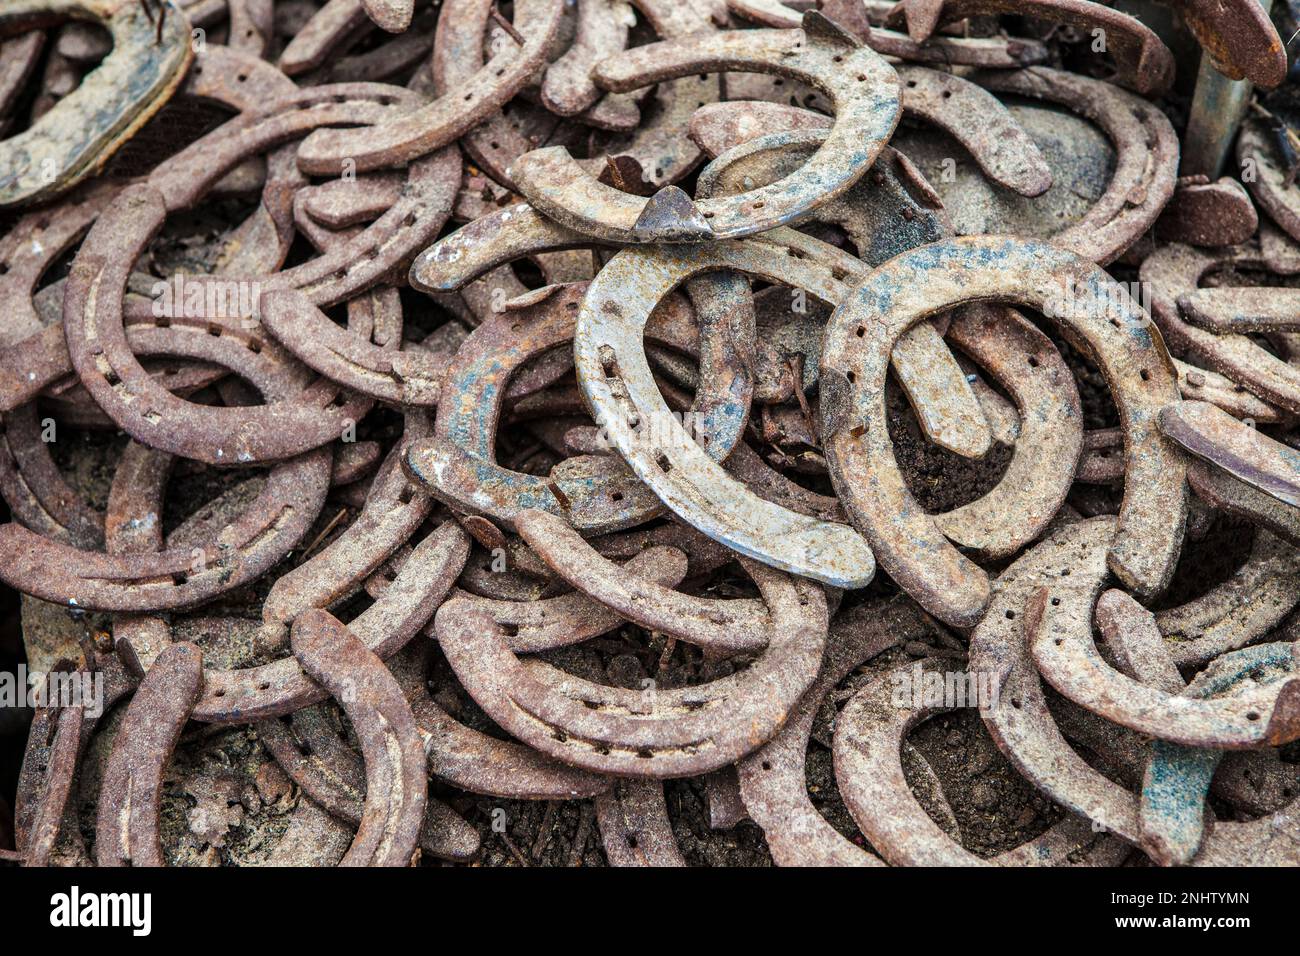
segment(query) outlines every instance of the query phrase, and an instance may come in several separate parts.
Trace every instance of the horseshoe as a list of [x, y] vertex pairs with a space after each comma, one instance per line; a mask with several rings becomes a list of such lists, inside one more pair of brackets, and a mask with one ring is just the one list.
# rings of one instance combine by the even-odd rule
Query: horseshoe
[[[289, 724], [275, 719], [256, 724], [259, 739], [284, 771], [315, 802], [332, 815], [354, 826], [359, 826], [365, 815], [366, 776], [364, 762], [341, 740], [336, 729], [326, 725], [320, 707], [304, 709], [291, 716]], [[430, 797], [426, 801], [426, 809], [418, 845], [423, 852], [438, 858], [459, 861], [471, 859], [479, 852], [481, 841], [474, 828], [445, 804]]]
[[1300, 320], [1295, 317], [1300, 307], [1300, 289], [1243, 287], [1198, 289], [1178, 297], [1177, 304], [1186, 321], [1209, 331], [1221, 334], [1258, 332], [1289, 332], [1300, 331]]
[[[1127, 434], [1129, 479], [1121, 512], [1121, 529], [1111, 550], [1111, 564], [1120, 578], [1142, 594], [1159, 593], [1172, 577], [1185, 523], [1184, 465], [1154, 427], [1158, 408], [1177, 398], [1174, 373], [1158, 334], [1154, 336], [1144, 313], [1129, 301], [1104, 301], [1112, 280], [1096, 267], [1052, 245], [1001, 238], [969, 237], [933, 244], [901, 255], [867, 276], [838, 308], [827, 327], [822, 356], [822, 431], [833, 483], [855, 525], [864, 530], [883, 566], [900, 585], [937, 617], [956, 626], [973, 626], [981, 618], [990, 596], [987, 574], [945, 541], [932, 520], [920, 513], [895, 462], [886, 423], [884, 393], [887, 355], [900, 334], [927, 316], [969, 300], [1000, 298], [1050, 312], [1057, 297], [1073, 288], [1073, 310], [1054, 319], [1094, 356], [1116, 395]], [[918, 548], [928, 559], [917, 560]]]
[[413, 21], [415, 0], [361, 0], [361, 4], [370, 20], [386, 32], [396, 34], [404, 33]]
[[[557, 597], [524, 602], [497, 600], [474, 596], [468, 592], [456, 591], [450, 597], [471, 599], [476, 608], [487, 612], [507, 632], [509, 648], [516, 653], [535, 653], [582, 642], [617, 629], [624, 623], [624, 617], [580, 591]], [[686, 556], [675, 548], [652, 547], [627, 562], [624, 570], [664, 589], [674, 588], [687, 574]], [[584, 575], [584, 586], [591, 589], [592, 583]]]
[[737, 763], [741, 798], [750, 817], [762, 828], [774, 862], [780, 866], [881, 866], [879, 858], [847, 840], [816, 811], [809, 797], [806, 780], [806, 754], [814, 720], [825, 699], [850, 672], [902, 640], [905, 633], [923, 625], [924, 619], [917, 606], [906, 597], [864, 605], [836, 618], [829, 631], [825, 657], [817, 679], [802, 698], [783, 728], [772, 740]]
[[[1052, 185], [1052, 176], [1035, 143], [1015, 121], [1003, 104], [980, 86], [959, 77], [923, 67], [903, 66], [896, 67], [902, 86], [903, 113], [938, 126], [964, 146], [988, 178], [1027, 197], [1039, 196]], [[733, 101], [706, 105], [691, 115], [691, 137], [714, 157], [735, 146], [773, 133], [799, 130], [826, 131], [833, 121], [820, 113], [775, 103]], [[981, 117], [978, 125], [970, 122], [972, 115]], [[811, 145], [815, 140], [810, 136], [805, 142]]]
[[1169, 4], [1177, 9], [1187, 27], [1193, 33], [1216, 70], [1234, 81], [1246, 79], [1257, 86], [1272, 90], [1286, 80], [1288, 55], [1266, 9], [1248, 0], [1231, 0], [1225, 3], [1214, 0], [1168, 0]]
[[650, 780], [617, 780], [609, 791], [594, 798], [596, 816], [608, 862], [612, 866], [684, 867], [688, 865], [678, 846], [668, 817], [662, 782]]
[[[390, 659], [394, 675], [403, 687], [411, 705], [428, 760], [428, 774], [469, 792], [508, 799], [543, 800], [567, 800], [593, 796], [610, 789], [609, 778], [568, 767], [514, 741], [499, 739], [471, 729], [455, 720], [433, 701], [422, 669], [407, 666], [413, 655], [403, 654]], [[410, 645], [416, 662], [422, 663], [434, 647], [431, 642], [423, 646]]]
[[[560, 518], [537, 510], [520, 514], [515, 522], [520, 535], [552, 570], [577, 589], [623, 617], [649, 630], [659, 631], [722, 654], [757, 653], [769, 645], [775, 620], [763, 601], [702, 598], [686, 595], [639, 575], [635, 576], [602, 557]], [[475, 612], [483, 609], [476, 603]]]
[[30, 741], [34, 741], [43, 724], [52, 723], [52, 738], [42, 750], [44, 758], [44, 784], [38, 802], [32, 811], [32, 819], [24, 839], [14, 842], [23, 856], [23, 866], [48, 866], [61, 831], [74, 781], [85, 719], [82, 706], [67, 706], [59, 709], [51, 721], [33, 721], [28, 751], [24, 756], [24, 771], [33, 749]]
[[[120, 316], [121, 299], [107, 290], [121, 287], [123, 259], [119, 249], [139, 250], [161, 225], [171, 201], [180, 201], [165, 178], [158, 188], [144, 183], [124, 190], [83, 243], [64, 300], [65, 325], [74, 366], [96, 402], [137, 439], [160, 448], [211, 463], [250, 462], [283, 457], [336, 436], [345, 423], [359, 417], [358, 408], [348, 404], [323, 414], [320, 407], [338, 398], [338, 388], [323, 384], [302, 401], [255, 408], [197, 408], [152, 385], [124, 342]], [[317, 278], [322, 267], [354, 253], [355, 247], [388, 235], [388, 245], [417, 238], [443, 214], [423, 218], [421, 199], [433, 198], [416, 191], [405, 211], [396, 207], [349, 244], [269, 281], [268, 288], [298, 287], [318, 302], [328, 302], [333, 286], [350, 285], [366, 276], [379, 277], [378, 256], [363, 256], [354, 280], [352, 268], [342, 270], [342, 277]], [[249, 117], [252, 135], [265, 131], [267, 138], [283, 136], [283, 113], [266, 118]], [[210, 435], [242, 435], [229, 449], [193, 436], [194, 424]], [[213, 174], [233, 159], [218, 148], [200, 152]], [[237, 118], [212, 134], [227, 143], [244, 120]], [[429, 161], [434, 169], [458, 162], [454, 156], [440, 154]], [[184, 185], [189, 196], [203, 191], [188, 180]], [[271, 436], [285, 428], [294, 433], [278, 441]], [[177, 428], [176, 415], [191, 423], [191, 429]], [[226, 324], [216, 326], [223, 334], [240, 332]], [[302, 121], [291, 114], [286, 118], [301, 125]]]
[[[457, 85], [456, 95], [446, 95], [380, 125], [362, 130], [316, 130], [298, 148], [299, 167], [311, 175], [339, 175], [349, 160], [358, 173], [407, 163], [447, 146], [514, 97], [544, 63], [546, 54], [558, 28], [563, 7], [562, 0], [520, 0], [518, 31], [529, 39], [519, 48], [493, 56], [476, 74]], [[457, 14], [453, 3], [444, 8], [439, 27]]]
[[0, 134], [7, 130], [19, 96], [39, 63], [41, 55], [45, 48], [46, 36], [43, 31], [35, 30], [0, 43]]
[[1243, 335], [1220, 335], [1202, 329], [1184, 320], [1177, 304], [1182, 295], [1196, 292], [1199, 281], [1212, 270], [1228, 265], [1249, 268], [1268, 267], [1258, 250], [1251, 245], [1216, 251], [1200, 250], [1177, 244], [1169, 244], [1156, 251], [1142, 263], [1139, 280], [1150, 290], [1152, 314], [1171, 343], [1198, 363], [1224, 375], [1269, 403], [1290, 412], [1300, 412], [1300, 370], [1272, 354]]
[[176, 643], [162, 652], [139, 686], [120, 725], [101, 781], [95, 845], [96, 863], [102, 867], [164, 865], [160, 826], [163, 770], [203, 689], [202, 653], [194, 644]]
[[574, 42], [565, 53], [548, 66], [540, 90], [541, 101], [548, 110], [560, 116], [577, 116], [594, 105], [602, 94], [590, 77], [593, 67], [608, 56], [620, 53], [626, 47], [629, 28], [635, 24], [635, 15], [630, 4], [622, 0], [581, 0], [577, 4], [577, 24]]
[[303, 537], [322, 507], [329, 484], [329, 452], [324, 449], [296, 458], [275, 469], [258, 501], [235, 521], [220, 530], [201, 548], [181, 547], [155, 553], [107, 555], [83, 550], [38, 535], [14, 523], [0, 526], [0, 554], [4, 555], [0, 577], [23, 592], [73, 608], [127, 612], [154, 611], [192, 606], [259, 577]]
[[[579, 167], [563, 147], [536, 150], [521, 157], [510, 168], [511, 179], [533, 206], [567, 227], [607, 242], [625, 243], [698, 241], [748, 235], [798, 220], [819, 204], [843, 193], [866, 171], [894, 130], [899, 118], [899, 89], [896, 75], [880, 57], [813, 11], [806, 14], [804, 31], [733, 31], [649, 44], [601, 62], [593, 77], [603, 86], [621, 92], [684, 75], [732, 69], [779, 73], [808, 81], [831, 98], [838, 119], [823, 145], [798, 175], [736, 197], [695, 202], [674, 187], [665, 187], [648, 201], [599, 184]], [[817, 182], [816, 194], [806, 184]]]
[[[872, 22], [865, 31], [852, 25], [844, 14], [851, 10], [856, 0], [848, 0], [843, 11], [831, 0], [824, 0], [820, 7], [822, 14], [851, 31], [880, 55], [940, 66], [975, 66], [993, 69], [1003, 69], [1029, 66], [1044, 62], [1050, 57], [1045, 45], [1033, 39], [1017, 37], [1013, 39], [934, 36], [920, 44], [905, 34], [881, 28]], [[742, 17], [768, 27], [783, 28], [799, 27], [802, 13], [776, 0], [727, 0], [727, 7]]]
[[7, 170], [0, 182], [0, 208], [47, 201], [101, 171], [111, 156], [168, 101], [180, 84], [191, 61], [190, 26], [184, 14], [168, 1], [161, 28], [135, 0], [12, 0], [0, 14], [0, 38], [50, 26], [71, 17], [92, 20], [112, 34], [112, 51], [84, 82], [26, 130], [0, 144], [0, 169]]
[[[891, 700], [890, 681], [882, 677], [858, 692], [838, 715], [833, 745], [835, 774], [842, 799], [867, 840], [893, 865], [930, 866], [1034, 865], [1049, 866], [1078, 865], [1072, 857], [1082, 856], [1082, 865], [1117, 865], [1129, 851], [1122, 842], [1095, 832], [1078, 817], [1068, 817], [1026, 844], [985, 861], [963, 848], [932, 820], [910, 790], [902, 768], [901, 747], [909, 731], [933, 714], [954, 709], [946, 707], [901, 707]], [[919, 662], [924, 670], [933, 671], [943, 666], [932, 658]], [[898, 669], [909, 674], [914, 665], [908, 664]]]
[[[584, 395], [625, 462], [674, 513], [710, 537], [767, 564], [839, 587], [862, 587], [874, 576], [875, 562], [863, 538], [845, 526], [809, 518], [760, 499], [739, 482], [725, 475], [705, 450], [694, 444], [668, 412], [644, 357], [641, 334], [646, 318], [672, 287], [695, 274], [718, 268], [730, 268], [784, 281], [796, 269], [795, 284], [823, 298], [839, 299], [842, 287], [820, 268], [809, 269], [787, 249], [753, 240], [749, 243], [623, 251], [613, 258], [590, 285], [579, 312], [575, 343], [575, 363]], [[668, 439], [649, 443], [631, 428], [631, 422], [653, 423]]]
[[341, 52], [344, 44], [350, 44], [358, 35], [358, 30], [368, 19], [367, 13], [360, 0], [328, 0], [292, 37], [281, 54], [279, 67], [288, 76], [293, 77], [320, 67], [332, 53]]
[[353, 522], [331, 543], [275, 582], [263, 601], [262, 616], [267, 629], [280, 633], [306, 609], [330, 607], [361, 587], [363, 582], [399, 547], [410, 539], [431, 512], [433, 502], [409, 482], [399, 465], [402, 449], [412, 441], [429, 433], [431, 428], [426, 415], [412, 409], [407, 414], [402, 440], [389, 454], [369, 490], [363, 507]]
[[981, 71], [967, 77], [988, 89], [1058, 103], [1100, 127], [1117, 150], [1115, 170], [1104, 194], [1076, 224], [1051, 236], [1049, 241], [1104, 266], [1122, 254], [1150, 229], [1175, 192], [1180, 142], [1167, 118], [1146, 101], [1108, 83], [1042, 66], [1018, 71]]
[[4, 433], [0, 437], [0, 490], [15, 520], [37, 533], [76, 547], [91, 549], [103, 544], [103, 516], [89, 507], [64, 481], [50, 453], [49, 444], [41, 439], [42, 431], [35, 406], [28, 404], [3, 416]]
[[1300, 239], [1300, 191], [1288, 178], [1288, 173], [1277, 159], [1278, 152], [1273, 143], [1266, 123], [1258, 117], [1247, 116], [1242, 123], [1237, 146], [1238, 167], [1244, 170], [1253, 168], [1255, 175], [1246, 180], [1246, 186], [1255, 200], [1289, 236]]
[[1300, 511], [1265, 493], [1259, 491], [1237, 480], [1218, 468], [1192, 460], [1187, 471], [1189, 485], [1197, 496], [1213, 507], [1245, 518], [1270, 531], [1296, 547], [1300, 547]]
[[1183, 401], [1168, 406], [1160, 411], [1159, 425], [1162, 432], [1189, 453], [1224, 471], [1239, 482], [1277, 499], [1293, 508], [1300, 507], [1300, 454], [1290, 447], [1264, 435], [1209, 403]]
[[1170, 51], [1155, 33], [1134, 17], [1087, 0], [901, 0], [886, 19], [887, 26], [905, 23], [908, 35], [914, 42], [922, 42], [930, 38], [937, 27], [965, 19], [971, 15], [1010, 13], [1073, 26], [1087, 33], [1095, 29], [1102, 29], [1118, 71], [1116, 82], [1148, 98], [1157, 99], [1168, 91], [1174, 77], [1174, 60]]
[[1274, 424], [1283, 420], [1287, 415], [1258, 398], [1225, 376], [1187, 363], [1175, 358], [1174, 363], [1179, 375], [1179, 390], [1184, 399], [1210, 402], [1239, 419], [1252, 419], [1259, 424]]
[[1282, 541], [1265, 531], [1257, 529], [1250, 554], [1245, 563], [1229, 578], [1200, 597], [1157, 613], [1155, 620], [1173, 660], [1178, 667], [1203, 666], [1218, 656], [1249, 644], [1278, 627], [1300, 601], [1300, 552], [1293, 544]]
[[409, 866], [419, 843], [427, 796], [424, 753], [409, 704], [380, 658], [359, 638], [326, 611], [311, 609], [298, 616], [290, 632], [294, 656], [307, 674], [327, 689], [346, 713], [360, 744], [365, 764], [365, 804], [359, 829], [340, 866]]
[[1141, 683], [1110, 667], [1098, 654], [1091, 632], [1091, 610], [1102, 585], [1102, 576], [1092, 574], [1092, 565], [1085, 574], [1073, 574], [1068, 581], [1039, 586], [1025, 607], [1025, 639], [1043, 677], [1063, 695], [1104, 715], [1108, 720], [1150, 736], [1191, 747], [1241, 749], [1280, 744], [1300, 736], [1295, 699], [1300, 690], [1300, 679], [1274, 679], [1227, 698], [1173, 701], [1170, 694]]
[[262, 301], [261, 319], [267, 330], [299, 359], [322, 375], [352, 391], [396, 405], [422, 407], [436, 406], [444, 364], [438, 356], [417, 350], [399, 351], [389, 347], [376, 345], [335, 324], [301, 292], [286, 290], [266, 294]]
[[[505, 313], [483, 324], [462, 346], [444, 381], [444, 395], [436, 422], [436, 438], [413, 445], [405, 459], [407, 470], [458, 511], [485, 514], [510, 526], [519, 511], [537, 506], [566, 516], [575, 527], [595, 534], [639, 524], [662, 509], [657, 497], [633, 481], [624, 467], [609, 456], [584, 456], [565, 460], [546, 478], [509, 470], [493, 463], [495, 428], [511, 375], [524, 362], [564, 344], [572, 337], [574, 317], [584, 288], [580, 285], [565, 287], [523, 310]], [[733, 414], [706, 418], [708, 439], [728, 447], [743, 427], [743, 417]], [[709, 391], [698, 394], [695, 403], [707, 408], [715, 386], [726, 401], [730, 380], [715, 375]], [[669, 334], [681, 307], [680, 300], [662, 314]], [[707, 337], [711, 348], [730, 348], [722, 334]]]
[[569, 676], [540, 661], [520, 662], [507, 648], [502, 634], [490, 617], [462, 601], [450, 601], [439, 610], [435, 623], [442, 650], [468, 691], [499, 725], [538, 750], [581, 768], [615, 775], [659, 778], [700, 774], [734, 761], [776, 734], [801, 693], [812, 683], [821, 657], [826, 617], [820, 588], [751, 563], [747, 568], [762, 588], [773, 620], [768, 648], [746, 670], [701, 686], [656, 692], [647, 708], [640, 692], [602, 686]]

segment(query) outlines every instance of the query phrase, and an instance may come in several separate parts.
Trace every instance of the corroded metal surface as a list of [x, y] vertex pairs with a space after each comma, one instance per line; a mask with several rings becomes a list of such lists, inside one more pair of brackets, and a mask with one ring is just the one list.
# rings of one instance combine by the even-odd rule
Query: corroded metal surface
[[[24, 733], [16, 793], [0, 793], [0, 862], [36, 865], [851, 865], [1231, 865], [1300, 863], [1298, 608], [1300, 604], [1300, 300], [1300, 110], [1286, 87], [1250, 103], [1250, 85], [1277, 86], [1287, 63], [1280, 37], [1256, 0], [1169, 0], [1189, 36], [1168, 45], [1201, 72], [1189, 113], [1160, 21], [1088, 0], [515, 0], [184, 0], [19, 0], [0, 13], [0, 203], [7, 208], [0, 259], [0, 580], [22, 592], [19, 630], [37, 680], [31, 721], [0, 712], [0, 734]], [[1202, 170], [1237, 138], [1239, 166]]]

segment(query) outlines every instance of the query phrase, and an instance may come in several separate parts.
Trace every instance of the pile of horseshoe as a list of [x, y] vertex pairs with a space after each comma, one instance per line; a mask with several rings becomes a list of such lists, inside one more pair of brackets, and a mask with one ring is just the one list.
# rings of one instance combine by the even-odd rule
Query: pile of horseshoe
[[[1294, 6], [1245, 0], [823, 0], [5, 0], [0, 6], [0, 486], [0, 580], [14, 592], [30, 672], [41, 674], [15, 793], [0, 795], [0, 861], [31, 866], [564, 864], [683, 865], [709, 859], [709, 846], [744, 839], [775, 865], [1300, 865], [1300, 91], [1287, 81]], [[962, 714], [1036, 810], [1001, 844], [977, 838], [954, 782], [910, 738]]]

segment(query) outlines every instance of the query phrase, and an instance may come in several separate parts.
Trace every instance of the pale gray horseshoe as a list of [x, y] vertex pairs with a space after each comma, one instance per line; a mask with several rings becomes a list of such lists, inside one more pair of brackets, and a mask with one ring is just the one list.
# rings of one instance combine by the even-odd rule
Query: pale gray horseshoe
[[1234, 247], [1224, 250], [1200, 250], [1180, 244], [1168, 244], [1147, 257], [1140, 269], [1140, 280], [1151, 296], [1152, 314], [1171, 346], [1198, 364], [1225, 376], [1265, 401], [1291, 413], [1300, 412], [1300, 368], [1282, 360], [1243, 334], [1216, 334], [1187, 321], [1182, 315], [1178, 303], [1184, 295], [1196, 292], [1200, 280], [1215, 269], [1230, 266], [1247, 269], [1269, 267], [1259, 249], [1252, 245]]
[[410, 866], [420, 840], [427, 799], [424, 750], [410, 706], [400, 686], [379, 657], [364, 642], [325, 610], [311, 609], [296, 618], [292, 630], [291, 645], [298, 662], [312, 679], [326, 688], [347, 715], [360, 744], [365, 764], [365, 803], [358, 831], [340, 866]]
[[[886, 674], [860, 690], [838, 714], [833, 744], [835, 774], [841, 796], [862, 833], [892, 866], [1072, 866], [1115, 866], [1130, 852], [1123, 842], [1092, 829], [1086, 822], [1072, 815], [1025, 844], [990, 859], [982, 859], [959, 845], [933, 821], [913, 794], [904, 775], [900, 749], [908, 733], [927, 718], [953, 708], [900, 707], [891, 699], [893, 682]], [[947, 665], [931, 657], [920, 662], [923, 670], [937, 670]], [[905, 664], [900, 669], [910, 674], [913, 664]]]
[[815, 717], [827, 696], [854, 669], [905, 638], [907, 631], [925, 620], [917, 605], [904, 596], [893, 600], [865, 605], [836, 617], [830, 628], [825, 656], [817, 680], [807, 691], [776, 738], [737, 763], [741, 799], [751, 818], [762, 828], [774, 862], [780, 866], [879, 866], [882, 861], [845, 838], [818, 813], [809, 798], [806, 774], [806, 755]]
[[168, 0], [160, 0], [158, 15], [166, 15], [160, 29], [150, 8], [135, 0], [9, 0], [0, 11], [0, 39], [74, 19], [93, 20], [112, 34], [113, 50], [85, 81], [24, 131], [0, 143], [0, 208], [45, 201], [62, 193], [102, 169], [112, 155], [160, 109], [178, 88], [193, 57], [189, 24], [183, 12]]
[[[817, 297], [834, 302], [843, 296], [843, 287], [826, 266], [795, 256], [790, 248], [764, 240], [694, 246], [667, 247], [650, 251], [626, 249], [611, 260], [592, 282], [579, 310], [574, 342], [575, 365], [582, 390], [594, 414], [629, 467], [678, 516], [708, 536], [766, 564], [839, 587], [862, 587], [873, 578], [876, 563], [864, 539], [848, 526], [814, 519], [761, 499], [740, 482], [728, 476], [706, 451], [693, 441], [669, 412], [651, 372], [643, 349], [643, 328], [654, 307], [680, 282], [707, 270], [730, 268], [805, 288]], [[669, 440], [648, 441], [628, 425], [633, 421], [652, 425]]]
[[[501, 52], [453, 91], [383, 124], [362, 130], [322, 129], [310, 134], [298, 148], [298, 162], [303, 171], [315, 175], [338, 175], [350, 160], [358, 172], [402, 165], [447, 146], [496, 111], [520, 90], [543, 63], [558, 28], [564, 7], [562, 0], [520, 0], [516, 13], [518, 31], [528, 39], [521, 48]], [[456, 8], [452, 3], [443, 8], [443, 20]]]
[[[1111, 294], [1116, 285], [1101, 269], [1070, 253], [1045, 243], [997, 237], [968, 237], [937, 243], [902, 254], [866, 276], [834, 312], [824, 337], [821, 386], [822, 435], [834, 485], [854, 524], [866, 533], [881, 564], [908, 593], [939, 618], [956, 626], [974, 626], [981, 618], [991, 596], [987, 574], [945, 540], [932, 518], [923, 513], [908, 490], [895, 460], [886, 422], [884, 388], [890, 350], [903, 332], [930, 315], [974, 299], [1000, 300], [1052, 313], [1059, 326], [1097, 361], [1121, 411], [1127, 446], [1126, 491], [1110, 562], [1119, 578], [1143, 596], [1161, 592], [1173, 575], [1186, 521], [1184, 462], [1177, 450], [1159, 433], [1156, 420], [1160, 408], [1178, 398], [1173, 364], [1147, 316], [1130, 300]], [[1069, 309], [1056, 308], [1062, 300], [1072, 303]]]
[[810, 81], [832, 99], [837, 119], [822, 147], [797, 175], [739, 196], [694, 202], [676, 187], [666, 187], [648, 201], [603, 185], [581, 169], [563, 146], [528, 152], [511, 166], [510, 175], [530, 203], [565, 226], [600, 240], [622, 244], [731, 238], [761, 232], [799, 219], [818, 205], [843, 193], [867, 170], [898, 124], [901, 97], [896, 74], [879, 56], [814, 13], [807, 14], [805, 31], [732, 31], [650, 44], [601, 62], [594, 76], [599, 84], [619, 92], [686, 75], [730, 69], [779, 73]]
[[1159, 416], [1159, 425], [1162, 432], [1190, 454], [1222, 470], [1239, 482], [1277, 499], [1291, 508], [1300, 508], [1300, 452], [1263, 434], [1209, 403], [1182, 401], [1162, 409]]
[[1111, 667], [1098, 653], [1092, 633], [1093, 608], [1104, 579], [1073, 575], [1068, 581], [1044, 583], [1031, 596], [1024, 610], [1024, 637], [1042, 676], [1061, 694], [1121, 725], [1152, 737], [1187, 746], [1220, 749], [1250, 749], [1267, 745], [1276, 746], [1300, 737], [1300, 664], [1293, 660], [1289, 669], [1229, 697], [1190, 701], [1142, 683]]
[[799, 697], [813, 681], [821, 659], [826, 625], [826, 602], [819, 587], [752, 564], [748, 567], [763, 591], [774, 621], [769, 646], [744, 670], [705, 684], [681, 689], [656, 689], [653, 694], [596, 684], [575, 677], [535, 659], [523, 663], [505, 646], [505, 639], [491, 617], [458, 600], [440, 607], [435, 623], [441, 648], [460, 680], [479, 705], [506, 731], [546, 754], [580, 768], [619, 776], [663, 778], [697, 775], [729, 764], [767, 741], [781, 728]]

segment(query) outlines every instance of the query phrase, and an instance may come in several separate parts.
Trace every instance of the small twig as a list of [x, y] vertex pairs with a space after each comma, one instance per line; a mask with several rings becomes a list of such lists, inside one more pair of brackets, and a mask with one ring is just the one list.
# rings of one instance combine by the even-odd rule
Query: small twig
[[303, 552], [301, 560], [305, 561], [328, 534], [333, 531], [346, 515], [349, 509], [343, 508], [313, 540]]
[[519, 33], [512, 23], [505, 19], [495, 4], [494, 4], [491, 10], [491, 18], [522, 47], [526, 44], [523, 36]]
[[548, 799], [538, 833], [533, 845], [531, 855], [534, 862], [540, 861], [541, 855], [549, 844], [554, 818], [558, 808], [558, 801]]

